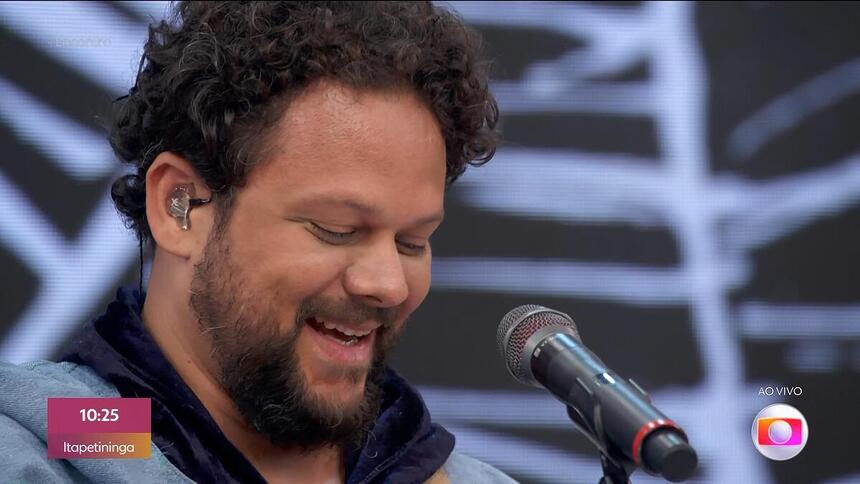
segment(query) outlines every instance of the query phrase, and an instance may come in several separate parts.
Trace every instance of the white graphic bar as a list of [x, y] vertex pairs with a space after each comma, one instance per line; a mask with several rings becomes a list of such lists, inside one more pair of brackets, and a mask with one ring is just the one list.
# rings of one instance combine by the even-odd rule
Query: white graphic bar
[[[132, 21], [113, 10], [109, 5], [98, 2], [78, 2], [48, 1], [44, 2], [0, 2], [0, 22], [47, 54], [96, 82], [109, 91], [115, 93], [127, 92], [134, 83], [143, 46], [147, 37], [146, 25]], [[59, 88], [63, 80], [58, 80]]]
[[[68, 119], [61, 113], [20, 89], [12, 83], [0, 76], [0, 122], [10, 127], [11, 131], [21, 140], [49, 159], [71, 177], [78, 180], [95, 180], [116, 170], [118, 165], [109, 146], [105, 135], [100, 135]], [[8, 152], [0, 155], [3, 159], [1, 164], [15, 163], [19, 160], [9, 159]]]

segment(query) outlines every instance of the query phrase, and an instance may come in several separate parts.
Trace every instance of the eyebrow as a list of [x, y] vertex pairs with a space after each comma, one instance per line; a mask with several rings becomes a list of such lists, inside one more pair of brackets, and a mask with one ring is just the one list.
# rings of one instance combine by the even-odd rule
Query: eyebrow
[[[346, 207], [365, 216], [379, 215], [380, 210], [355, 199], [335, 196], [318, 196], [307, 201], [316, 205], [323, 205], [335, 207]], [[435, 222], [441, 222], [444, 218], [445, 213], [442, 209], [441, 211], [420, 218], [415, 221], [414, 226], [420, 226]]]

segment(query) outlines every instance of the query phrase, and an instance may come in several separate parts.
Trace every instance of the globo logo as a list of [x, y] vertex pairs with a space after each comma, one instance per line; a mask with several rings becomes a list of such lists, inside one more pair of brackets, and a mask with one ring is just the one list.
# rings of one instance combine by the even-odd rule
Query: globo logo
[[799, 410], [787, 404], [772, 404], [761, 410], [753, 421], [752, 430], [752, 440], [757, 450], [767, 458], [780, 461], [791, 459], [800, 453], [805, 446], [808, 439], [809, 429], [805, 418]]

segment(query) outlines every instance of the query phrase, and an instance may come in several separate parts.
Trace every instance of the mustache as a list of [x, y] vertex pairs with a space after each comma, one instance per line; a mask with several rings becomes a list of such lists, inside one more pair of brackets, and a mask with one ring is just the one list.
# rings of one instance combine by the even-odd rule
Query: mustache
[[323, 319], [363, 322], [370, 320], [380, 323], [383, 328], [389, 328], [394, 324], [400, 311], [400, 307], [377, 308], [366, 305], [353, 300], [341, 301], [334, 301], [326, 298], [316, 297], [301, 304], [297, 312], [296, 319], [297, 327], [304, 324], [307, 319], [315, 315]]

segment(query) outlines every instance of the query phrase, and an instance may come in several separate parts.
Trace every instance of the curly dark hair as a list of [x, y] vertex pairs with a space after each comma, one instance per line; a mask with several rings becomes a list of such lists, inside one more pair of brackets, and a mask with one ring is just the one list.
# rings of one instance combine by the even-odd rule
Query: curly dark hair
[[329, 77], [356, 89], [392, 89], [409, 87], [419, 94], [437, 118], [446, 143], [446, 185], [452, 183], [470, 165], [482, 165], [494, 155], [497, 139], [498, 107], [488, 88], [487, 65], [481, 58], [481, 38], [452, 13], [429, 2], [178, 2], [170, 19], [150, 26], [134, 88], [114, 102], [109, 125], [111, 146], [119, 158], [137, 169], [114, 182], [111, 193], [118, 210], [143, 243], [152, 237], [145, 214], [145, 175], [157, 154], [172, 150], [187, 159], [213, 192], [220, 215], [229, 210], [234, 188], [243, 185], [248, 171], [259, 159], [267, 130], [275, 125], [290, 101], [313, 81]]

